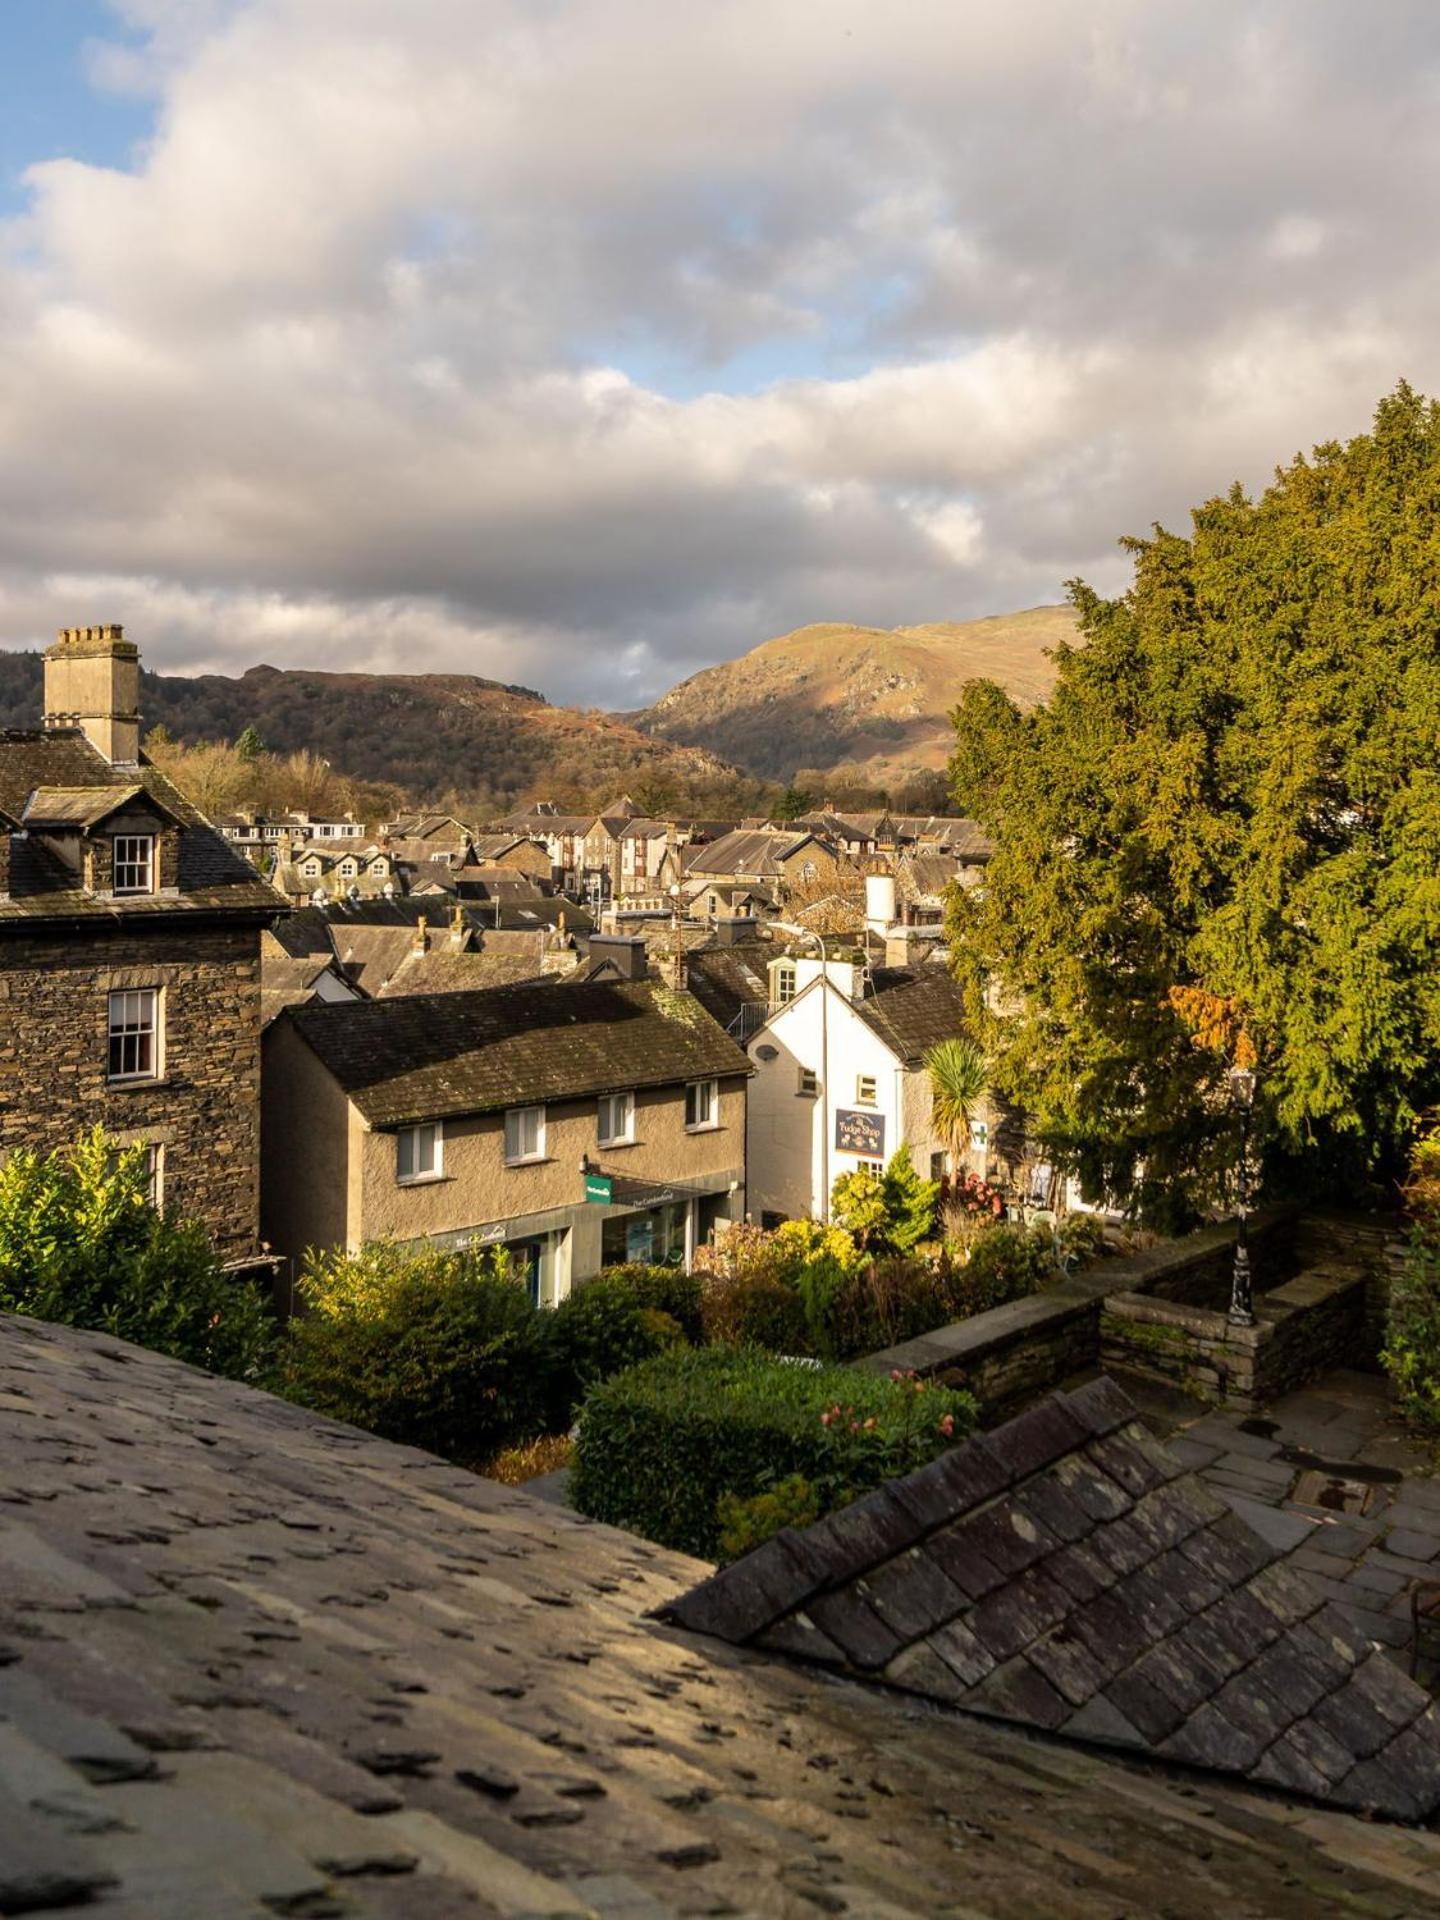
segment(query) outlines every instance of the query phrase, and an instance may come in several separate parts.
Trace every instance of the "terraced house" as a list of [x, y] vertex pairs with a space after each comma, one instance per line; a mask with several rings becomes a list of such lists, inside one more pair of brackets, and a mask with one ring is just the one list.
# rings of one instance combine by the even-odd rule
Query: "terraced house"
[[642, 943], [619, 943], [633, 952], [628, 979], [540, 980], [475, 992], [423, 993], [350, 1005], [309, 1004], [282, 1013], [266, 1032], [264, 1062], [264, 1229], [268, 1241], [293, 1264], [307, 1247], [357, 1247], [371, 1239], [506, 1247], [527, 1272], [534, 1298], [552, 1304], [602, 1267], [627, 1261], [684, 1264], [721, 1223], [742, 1220], [745, 1206], [745, 1104], [750, 1062], [694, 997], [647, 977]]
[[139, 744], [139, 656], [118, 625], [64, 631], [45, 657], [44, 726], [0, 732], [0, 1152], [62, 1147], [99, 1122], [120, 1142], [147, 1146], [155, 1197], [203, 1223], [227, 1258], [244, 1261], [256, 1252], [259, 1208], [260, 947], [262, 930], [285, 908], [280, 898], [143, 756]]

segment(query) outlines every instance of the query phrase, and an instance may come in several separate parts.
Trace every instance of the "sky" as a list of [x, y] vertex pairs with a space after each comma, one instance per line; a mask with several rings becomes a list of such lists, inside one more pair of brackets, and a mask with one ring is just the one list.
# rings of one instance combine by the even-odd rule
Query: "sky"
[[569, 702], [632, 709], [692, 672], [810, 620], [898, 625], [969, 618], [1059, 600], [1071, 576], [1117, 592], [1127, 577], [1120, 536], [1172, 524], [1236, 479], [1253, 491], [1298, 450], [1361, 430], [1398, 378], [1440, 392], [1440, 10], [1426, 0], [760, 0], [0, 0], [0, 646], [42, 645], [58, 626], [120, 620], [157, 669], [237, 672], [252, 664], [485, 674]]

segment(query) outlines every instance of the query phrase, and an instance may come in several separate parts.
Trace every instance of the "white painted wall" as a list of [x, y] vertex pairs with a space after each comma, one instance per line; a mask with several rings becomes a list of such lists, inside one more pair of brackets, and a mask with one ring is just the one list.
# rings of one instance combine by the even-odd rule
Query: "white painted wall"
[[[750, 1084], [747, 1108], [747, 1210], [756, 1222], [766, 1210], [796, 1218], [824, 1218], [827, 1191], [840, 1174], [854, 1170], [863, 1156], [835, 1148], [836, 1109], [872, 1112], [885, 1121], [884, 1160], [906, 1145], [918, 1170], [928, 1174], [932, 1145], [928, 1078], [923, 1072], [907, 1071], [892, 1051], [857, 1013], [847, 994], [818, 980], [818, 963], [812, 963], [812, 984], [756, 1034], [747, 1047], [757, 1072]], [[876, 1081], [876, 1102], [872, 1108], [857, 1100], [857, 1080], [868, 1075]], [[802, 1067], [815, 1071], [821, 1084], [818, 1098], [798, 1092]], [[828, 1024], [828, 1073], [822, 1046], [822, 1025]], [[822, 993], [826, 1000], [826, 1021], [822, 1024]]]

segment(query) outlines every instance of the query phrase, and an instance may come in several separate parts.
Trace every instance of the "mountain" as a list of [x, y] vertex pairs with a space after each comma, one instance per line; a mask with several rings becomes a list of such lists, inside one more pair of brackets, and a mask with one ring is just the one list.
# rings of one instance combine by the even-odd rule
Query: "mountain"
[[[385, 675], [287, 670], [261, 665], [237, 677], [214, 674], [186, 677], [142, 672], [141, 703], [144, 728], [162, 726], [180, 742], [232, 741], [249, 725], [278, 754], [310, 749], [352, 778], [393, 783], [422, 803], [448, 794], [485, 795], [499, 810], [536, 794], [599, 803], [626, 788], [668, 790], [683, 798], [734, 782], [733, 773], [710, 752], [646, 735], [618, 716], [553, 706], [535, 691], [466, 675]], [[42, 711], [42, 669], [38, 653], [0, 653], [0, 726], [35, 726]]]
[[1076, 636], [1075, 616], [1067, 606], [1046, 606], [964, 623], [882, 629], [837, 623], [809, 625], [763, 644], [735, 660], [703, 670], [671, 690], [634, 720], [639, 728], [656, 738], [706, 749], [758, 776], [789, 780], [802, 770], [887, 786], [918, 770], [942, 768], [952, 747], [949, 714], [965, 681], [984, 677], [998, 682], [1023, 706], [1045, 698], [1055, 675], [1046, 651]]

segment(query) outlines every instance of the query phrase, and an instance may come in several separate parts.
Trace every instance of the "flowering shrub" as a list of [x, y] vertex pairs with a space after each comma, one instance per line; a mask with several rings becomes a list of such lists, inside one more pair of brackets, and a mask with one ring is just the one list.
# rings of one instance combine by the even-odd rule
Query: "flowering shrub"
[[[668, 1352], [616, 1376], [589, 1396], [581, 1415], [570, 1495], [583, 1513], [635, 1530], [660, 1543], [712, 1559], [722, 1551], [722, 1535], [754, 1545], [763, 1517], [747, 1505], [798, 1475], [813, 1493], [817, 1515], [832, 1510], [857, 1494], [922, 1464], [972, 1428], [975, 1408], [970, 1396], [909, 1378], [881, 1378], [845, 1368], [794, 1364], [757, 1351], [717, 1347]], [[773, 1518], [787, 1510], [788, 1497], [776, 1497], [769, 1510]]]

